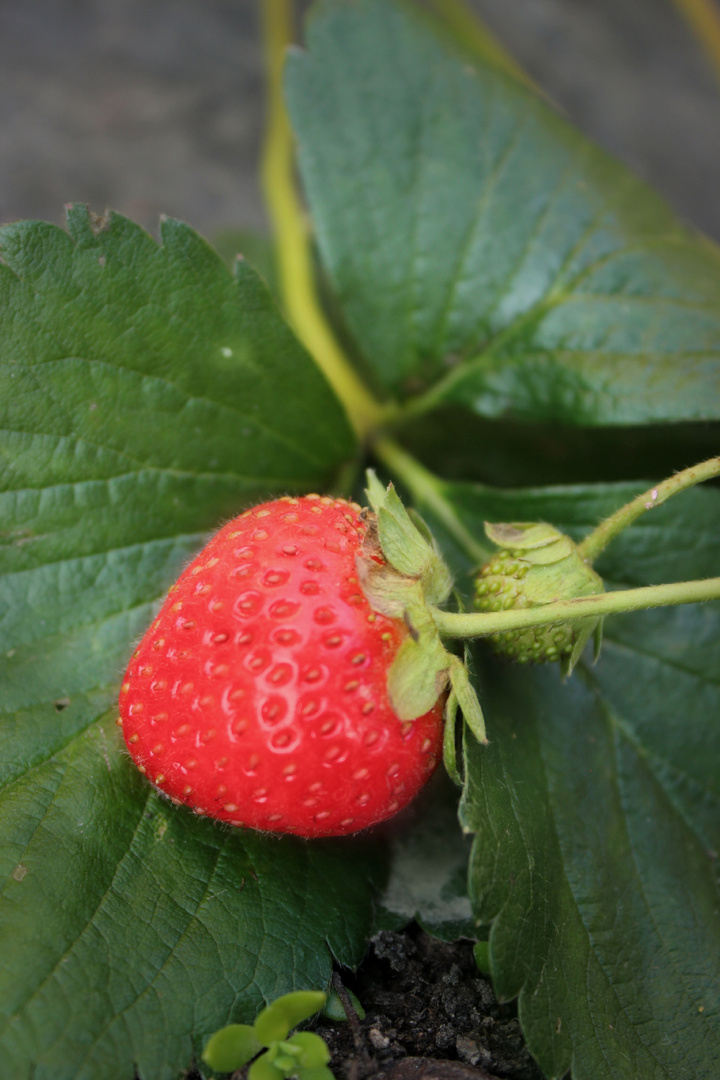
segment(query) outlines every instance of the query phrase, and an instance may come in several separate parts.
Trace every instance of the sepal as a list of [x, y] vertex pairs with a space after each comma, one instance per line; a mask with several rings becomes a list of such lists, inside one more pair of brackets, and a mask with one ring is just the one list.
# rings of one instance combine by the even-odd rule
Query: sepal
[[[388, 673], [388, 693], [394, 710], [402, 721], [413, 720], [428, 713], [450, 682], [450, 691], [445, 714], [444, 756], [449, 775], [459, 783], [455, 742], [456, 715], [459, 707], [469, 728], [481, 744], [487, 742], [483, 714], [465, 665], [443, 646], [431, 609], [447, 600], [453, 586], [450, 572], [438, 552], [431, 534], [422, 519], [416, 521], [404, 507], [392, 485], [384, 489], [372, 471], [368, 471], [367, 496], [375, 516], [366, 518], [368, 523], [362, 551], [356, 562], [360, 584], [372, 607], [390, 618], [403, 620], [409, 632], [402, 643]], [[535, 546], [552, 545], [557, 539], [554, 533], [548, 536], [523, 538]]]
[[573, 625], [575, 637], [570, 653], [562, 658], [562, 669], [563, 677], [569, 677], [580, 659], [588, 642], [595, 632], [598, 620], [593, 618], [588, 620], [576, 621]]
[[478, 742], [482, 745], [487, 745], [488, 742], [483, 714], [477, 695], [470, 681], [468, 670], [465, 664], [456, 656], [451, 656], [450, 678], [451, 686], [457, 698], [459, 706], [466, 724]]
[[376, 516], [376, 524], [379, 542], [385, 560], [402, 575], [420, 580], [427, 603], [440, 604], [447, 599], [452, 588], [452, 578], [451, 574], [426, 530], [418, 528], [403, 505], [392, 484], [385, 490], [372, 470], [368, 470], [367, 498]]
[[404, 619], [406, 611], [423, 604], [422, 584], [415, 579], [405, 577], [392, 567], [377, 561], [372, 552], [372, 539], [367, 539], [362, 554], [356, 558], [356, 568], [360, 585], [373, 610], [394, 619]]
[[451, 687], [446, 702], [444, 715], [443, 750], [443, 764], [449, 777], [457, 786], [462, 787], [463, 782], [458, 766], [457, 743], [457, 725], [458, 699], [455, 690]]
[[510, 549], [515, 557], [521, 557], [526, 553], [533, 552], [530, 562], [539, 565], [549, 565], [566, 557], [574, 548], [573, 542], [566, 535], [547, 523], [496, 523], [484, 522], [484, 528], [487, 536], [497, 547]]
[[414, 720], [430, 711], [447, 686], [451, 657], [442, 644], [433, 623], [432, 628], [425, 626], [415, 639], [412, 631], [404, 640], [388, 672], [388, 691], [391, 703], [401, 721]]

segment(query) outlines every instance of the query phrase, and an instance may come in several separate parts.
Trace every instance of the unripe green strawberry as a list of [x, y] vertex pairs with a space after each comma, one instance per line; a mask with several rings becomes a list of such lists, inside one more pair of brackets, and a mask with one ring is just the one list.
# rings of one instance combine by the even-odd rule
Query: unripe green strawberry
[[[476, 577], [474, 604], [477, 610], [487, 612], [534, 607], [604, 592], [603, 580], [580, 556], [573, 540], [550, 525], [531, 523], [508, 524], [486, 524], [487, 536], [501, 548], [481, 569]], [[502, 632], [487, 637], [495, 651], [520, 663], [570, 660], [572, 665], [599, 624], [595, 618]]]
[[388, 669], [409, 633], [405, 623], [374, 611], [360, 587], [356, 562], [369, 524], [358, 507], [338, 498], [312, 496], [284, 498], [252, 508], [224, 527], [182, 574], [130, 662], [120, 694], [121, 725], [131, 756], [156, 787], [176, 801], [229, 824], [311, 837], [351, 833], [390, 817], [410, 801], [433, 772], [442, 747], [442, 703], [439, 688], [424, 714], [402, 722], [388, 696]]

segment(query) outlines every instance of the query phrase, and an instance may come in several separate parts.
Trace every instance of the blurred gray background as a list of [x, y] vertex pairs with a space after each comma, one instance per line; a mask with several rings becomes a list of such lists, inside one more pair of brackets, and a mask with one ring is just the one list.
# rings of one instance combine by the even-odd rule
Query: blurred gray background
[[[264, 219], [256, 172], [263, 120], [262, 71], [257, 0], [0, 0], [0, 223], [31, 216], [62, 222], [64, 202], [85, 200], [96, 212], [112, 206], [155, 231], [160, 212], [182, 218], [208, 236], [224, 226], [263, 227]], [[720, 89], [704, 54], [668, 0], [472, 0], [475, 9], [531, 75], [578, 126], [658, 187], [686, 219], [720, 240]]]

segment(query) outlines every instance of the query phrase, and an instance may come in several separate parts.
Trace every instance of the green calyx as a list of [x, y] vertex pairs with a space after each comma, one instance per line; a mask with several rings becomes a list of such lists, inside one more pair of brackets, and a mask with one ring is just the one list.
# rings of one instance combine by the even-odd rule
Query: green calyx
[[[430, 709], [446, 689], [444, 759], [449, 775], [459, 780], [455, 751], [456, 718], [459, 711], [480, 742], [486, 741], [482, 713], [468, 677], [468, 652], [464, 662], [444, 648], [443, 639], [485, 638], [497, 652], [519, 663], [561, 662], [565, 676], [571, 673], [592, 636], [599, 657], [604, 616], [670, 605], [704, 602], [720, 597], [720, 577], [607, 592], [592, 563], [615, 537], [645, 513], [698, 483], [720, 475], [720, 456], [674, 475], [640, 495], [608, 517], [578, 544], [551, 525], [539, 522], [485, 524], [486, 534], [499, 550], [476, 574], [474, 612], [448, 611], [443, 607], [453, 588], [449, 574], [424, 523], [405, 510], [391, 485], [386, 491], [372, 472], [368, 474], [368, 497], [374, 513], [367, 512], [368, 528], [357, 572], [372, 607], [392, 618], [403, 620], [409, 631], [389, 672], [388, 685], [391, 700], [401, 720], [412, 720]], [[481, 549], [443, 504], [441, 493], [421, 468], [389, 440], [380, 440], [375, 446], [384, 460], [474, 555]]]
[[385, 489], [372, 470], [368, 470], [367, 496], [376, 517], [368, 529], [366, 552], [371, 558], [380, 556], [393, 568], [396, 577], [419, 585], [425, 600], [431, 604], [442, 604], [447, 600], [452, 589], [452, 577], [437, 548], [429, 529], [418, 515], [411, 517], [391, 484]]
[[[550, 525], [542, 523], [485, 523], [487, 537], [500, 549], [480, 570], [476, 576], [474, 606], [480, 612], [497, 612], [513, 609], [532, 608], [604, 592], [603, 580], [581, 556], [575, 543], [567, 536]], [[594, 635], [597, 655], [601, 640], [602, 618], [589, 618], [491, 634], [488, 639], [495, 651], [519, 663], [561, 661], [567, 674], [571, 672], [590, 638]]]
[[460, 707], [466, 722], [480, 742], [486, 742], [485, 727], [481, 709], [464, 664], [444, 647], [430, 607], [442, 605], [452, 592], [452, 577], [423, 521], [406, 510], [392, 485], [385, 489], [371, 470], [368, 474], [367, 497], [373, 512], [366, 517], [368, 526], [362, 552], [357, 561], [358, 576], [364, 592], [374, 610], [405, 623], [408, 632], [388, 673], [388, 693], [395, 712], [402, 721], [414, 720], [431, 710], [441, 695], [449, 688], [445, 717]]
[[232, 1024], [218, 1031], [207, 1042], [202, 1057], [204, 1062], [217, 1072], [233, 1072], [254, 1059], [248, 1071], [248, 1080], [286, 1080], [292, 1076], [301, 1080], [334, 1080], [333, 1074], [327, 1066], [331, 1056], [324, 1040], [314, 1033], [303, 1031], [290, 1035], [290, 1031], [303, 1021], [317, 1013], [326, 1003], [326, 993], [319, 991], [298, 991], [281, 997], [262, 1010], [253, 1025]]

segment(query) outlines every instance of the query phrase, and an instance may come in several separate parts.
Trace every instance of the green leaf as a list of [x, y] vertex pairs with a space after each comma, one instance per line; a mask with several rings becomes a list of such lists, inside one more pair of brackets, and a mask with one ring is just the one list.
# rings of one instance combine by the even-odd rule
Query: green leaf
[[248, 1070], [248, 1080], [282, 1080], [284, 1074], [274, 1065], [270, 1052], [266, 1052], [254, 1061], [250, 1066]]
[[246, 259], [261, 276], [272, 294], [279, 302], [280, 292], [277, 273], [275, 245], [268, 235], [251, 229], [235, 228], [224, 228], [214, 233], [211, 237], [213, 246], [222, 259], [230, 269], [234, 271], [237, 258]]
[[[720, 1055], [720, 893], [716, 864], [720, 843], [720, 647], [720, 604], [709, 604], [606, 618], [604, 653], [595, 669], [580, 665], [573, 678], [563, 683], [556, 665], [526, 670], [494, 660], [480, 644], [475, 648], [490, 745], [483, 750], [466, 737], [466, 787], [460, 818], [477, 833], [471, 864], [471, 895], [477, 920], [490, 924], [490, 959], [496, 990], [503, 1000], [519, 995], [519, 1013], [530, 1048], [549, 1077], [561, 1077], [572, 1063], [573, 1080], [617, 1080], [621, 1078], [714, 1080]], [[720, 552], [720, 490], [696, 489], [647, 514], [612, 544], [597, 565], [612, 588], [717, 574]], [[445, 489], [464, 525], [472, 531], [484, 520], [544, 520], [577, 538], [645, 486], [638, 484], [496, 493], [470, 485], [451, 485]]]
[[302, 1052], [298, 1060], [303, 1068], [314, 1068], [326, 1064], [330, 1061], [330, 1052], [326, 1043], [320, 1036], [312, 1032], [303, 1031], [295, 1034], [291, 1041], [293, 1045], [300, 1048]]
[[501, 487], [522, 487], [543, 485], [631, 481], [647, 475], [667, 476], [693, 461], [701, 461], [714, 455], [720, 443], [720, 423], [693, 423], [653, 424], [624, 427], [584, 427], [556, 422], [535, 422], [505, 419], [485, 419], [457, 405], [439, 408], [402, 426], [403, 447], [434, 473], [444, 477], [486, 483]]
[[[444, 726], [443, 737], [443, 766], [451, 781], [458, 786], [462, 787], [462, 780], [458, 766], [457, 743], [458, 739], [457, 724], [459, 703], [457, 695], [451, 683], [446, 701], [443, 719]], [[469, 655], [467, 646], [464, 651], [466, 663]]]
[[285, 1039], [290, 1031], [303, 1021], [314, 1015], [321, 1010], [326, 1000], [326, 994], [321, 991], [300, 990], [277, 998], [256, 1017], [254, 1028], [257, 1037], [267, 1046], [276, 1041]]
[[411, 7], [392, 0], [359, 0], [353, 3], [321, 2], [307, 28], [307, 52], [290, 56], [287, 73], [288, 106], [299, 143], [300, 166], [322, 257], [348, 324], [366, 360], [388, 392], [397, 396], [424, 395], [411, 406], [416, 412], [452, 402], [485, 417], [509, 416], [592, 425], [707, 419], [720, 417], [720, 254], [683, 227], [651, 190], [590, 144], [529, 90], [480, 60], [473, 64]]
[[297, 1074], [299, 1080], [336, 1080], [335, 1076], [327, 1066], [322, 1065], [314, 1067], [303, 1067], [298, 1069]]
[[0, 1033], [5, 1073], [40, 1080], [127, 1080], [136, 1065], [142, 1080], [174, 1080], [206, 1037], [229, 1020], [251, 1021], [264, 1002], [298, 987], [327, 985], [332, 953], [348, 965], [359, 961], [371, 926], [372, 882], [383, 874], [380, 850], [367, 842], [309, 844], [220, 828], [160, 799], [130, 763], [114, 723], [118, 684], [134, 641], [148, 624], [165, 590], [211, 529], [266, 494], [325, 487], [356, 451], [342, 408], [281, 318], [261, 281], [245, 266], [235, 279], [200, 237], [176, 221], [163, 222], [161, 244], [118, 215], [98, 225], [78, 206], [69, 213], [70, 234], [41, 223], [16, 224], [0, 231], [0, 522], [0, 717], [3, 751], [0, 767]]
[[214, 1033], [208, 1041], [202, 1055], [202, 1059], [214, 1070], [221, 1072], [228, 1072], [236, 1070], [244, 1065], [263, 1049], [263, 1045], [257, 1040], [253, 1027], [245, 1024], [231, 1024]]

